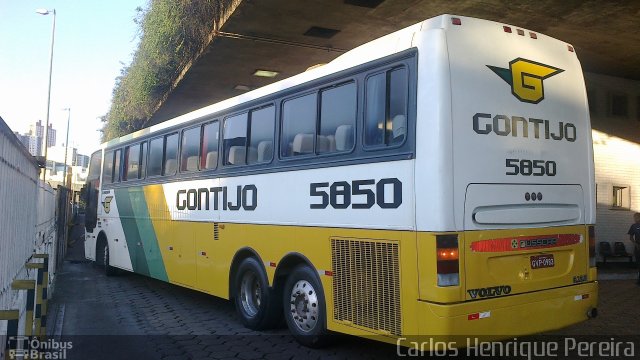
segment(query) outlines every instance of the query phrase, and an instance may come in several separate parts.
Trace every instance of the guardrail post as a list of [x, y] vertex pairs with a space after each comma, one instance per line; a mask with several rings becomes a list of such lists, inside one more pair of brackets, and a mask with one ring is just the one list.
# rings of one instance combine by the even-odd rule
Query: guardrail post
[[[28, 349], [28, 340], [33, 334], [34, 312], [35, 293], [36, 281], [34, 280], [14, 280], [11, 285], [12, 290], [26, 290], [27, 292], [26, 312], [25, 321], [25, 325], [23, 341], [24, 342], [23, 349]], [[16, 344], [18, 341], [16, 338]]]
[[29, 337], [33, 335], [34, 308], [34, 307], [36, 280], [14, 280], [11, 285], [12, 290], [27, 290], [26, 318], [25, 325], [24, 336]]
[[12, 359], [11, 354], [11, 350], [16, 350], [17, 348], [17, 341], [13, 342], [15, 344], [16, 348], [12, 348], [10, 345], [11, 343], [11, 339], [17, 339], [18, 334], [19, 314], [19, 310], [0, 310], [0, 320], [7, 320], [7, 340], [4, 347], [4, 359], [7, 360]]
[[42, 332], [42, 336], [47, 336], [47, 306], [49, 299], [49, 254], [33, 254], [34, 259], [42, 259], [42, 266], [43, 264], [42, 273], [42, 320], [42, 326], [41, 330]]
[[28, 269], [35, 269], [37, 272], [36, 288], [35, 301], [35, 309], [34, 320], [35, 326], [34, 335], [39, 336], [43, 335], [41, 331], [43, 319], [46, 323], [45, 315], [43, 315], [42, 303], [43, 301], [43, 275], [44, 263], [28, 263], [24, 266]]
[[47, 315], [48, 307], [48, 290], [49, 276], [48, 272], [49, 266], [49, 254], [35, 254], [33, 257], [38, 259], [39, 258], [43, 259], [42, 278], [41, 302], [41, 334], [38, 335], [46, 336]]

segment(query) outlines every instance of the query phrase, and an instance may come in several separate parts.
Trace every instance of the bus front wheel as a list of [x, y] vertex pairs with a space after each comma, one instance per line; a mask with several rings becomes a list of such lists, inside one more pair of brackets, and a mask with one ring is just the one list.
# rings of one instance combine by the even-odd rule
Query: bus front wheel
[[104, 269], [105, 274], [108, 276], [112, 276], [116, 274], [116, 269], [110, 265], [110, 257], [108, 243], [102, 236], [96, 246], [96, 259], [95, 263]]
[[298, 342], [306, 346], [316, 348], [322, 347], [328, 344], [328, 335], [326, 327], [326, 309], [324, 296], [322, 287], [315, 272], [309, 267], [305, 265], [300, 265], [294, 269], [288, 277], [285, 286], [283, 299], [285, 319], [289, 329]]
[[266, 274], [259, 261], [252, 257], [243, 260], [240, 264], [236, 273], [234, 284], [235, 284], [235, 294], [234, 298], [236, 310], [244, 326], [253, 330], [263, 330], [273, 327], [281, 317], [281, 312], [279, 307], [280, 299], [272, 288], [269, 287]]

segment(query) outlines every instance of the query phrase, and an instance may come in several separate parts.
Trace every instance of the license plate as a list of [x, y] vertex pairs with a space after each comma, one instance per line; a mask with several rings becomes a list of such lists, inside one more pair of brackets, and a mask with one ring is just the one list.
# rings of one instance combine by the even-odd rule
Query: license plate
[[531, 268], [534, 269], [554, 267], [555, 266], [555, 262], [554, 255], [552, 254], [542, 254], [544, 255], [539, 255], [531, 256], [530, 259]]

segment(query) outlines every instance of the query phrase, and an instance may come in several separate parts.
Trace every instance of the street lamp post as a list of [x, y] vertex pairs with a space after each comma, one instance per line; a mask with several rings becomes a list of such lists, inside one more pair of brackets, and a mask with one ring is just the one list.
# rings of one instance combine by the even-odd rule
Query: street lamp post
[[48, 134], [49, 126], [50, 103], [51, 95], [52, 64], [53, 60], [54, 46], [55, 35], [56, 11], [55, 9], [50, 10], [46, 9], [36, 9], [37, 14], [46, 15], [52, 14], [53, 18], [51, 40], [50, 59], [48, 89], [47, 109], [46, 116], [46, 124], [44, 130], [44, 164], [43, 181], [45, 181], [46, 173], [47, 156], [48, 144], [49, 132]]
[[65, 109], [68, 113], [67, 125], [66, 136], [65, 147], [64, 164], [63, 179], [63, 183], [66, 187], [67, 181], [67, 156], [68, 148], [69, 134], [70, 120], [70, 116], [71, 108], [65, 108]]

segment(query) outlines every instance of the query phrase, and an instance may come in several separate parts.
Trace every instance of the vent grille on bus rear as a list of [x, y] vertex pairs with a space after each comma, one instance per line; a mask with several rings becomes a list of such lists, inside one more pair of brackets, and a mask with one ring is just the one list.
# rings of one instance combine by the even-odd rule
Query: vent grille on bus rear
[[399, 274], [399, 247], [398, 243], [371, 241], [332, 239], [332, 262], [334, 306], [334, 316], [336, 320], [348, 322], [383, 333], [401, 335], [400, 283]]

